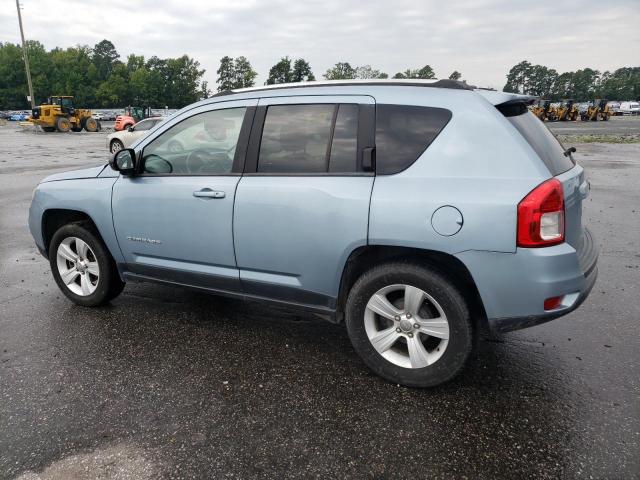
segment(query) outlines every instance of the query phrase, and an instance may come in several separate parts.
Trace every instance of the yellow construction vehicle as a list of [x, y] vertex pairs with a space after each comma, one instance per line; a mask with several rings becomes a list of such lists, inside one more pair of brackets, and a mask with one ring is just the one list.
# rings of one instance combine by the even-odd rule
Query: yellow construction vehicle
[[531, 111], [542, 121], [548, 120], [552, 121], [556, 121], [555, 109], [552, 108], [550, 100], [542, 99], [532, 106]]
[[606, 121], [610, 118], [612, 113], [608, 105], [606, 99], [597, 99], [593, 101], [593, 105], [590, 105], [587, 110], [581, 113], [581, 121], [594, 121], [601, 120]]
[[89, 132], [95, 132], [100, 129], [100, 125], [97, 120], [92, 117], [92, 113], [90, 109], [80, 109], [73, 107], [73, 96], [53, 96], [48, 98], [46, 103], [36, 107], [32, 110], [31, 122], [38, 125], [46, 132], [54, 132], [52, 131], [66, 132], [70, 131], [78, 132], [84, 129]]
[[579, 115], [579, 111], [577, 107], [574, 103], [574, 99], [566, 99], [568, 100], [563, 100], [557, 108], [555, 113], [558, 120], [561, 121], [576, 121]]

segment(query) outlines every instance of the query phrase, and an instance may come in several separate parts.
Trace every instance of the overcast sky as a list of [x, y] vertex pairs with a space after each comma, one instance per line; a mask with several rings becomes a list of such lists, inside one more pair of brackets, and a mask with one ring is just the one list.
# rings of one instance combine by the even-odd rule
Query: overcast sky
[[[221, 56], [246, 56], [259, 73], [258, 82], [263, 83], [270, 67], [284, 55], [308, 59], [317, 78], [337, 61], [349, 61], [353, 67], [368, 64], [391, 75], [401, 70], [431, 65], [439, 78], [447, 78], [454, 69], [460, 71], [468, 82], [476, 85], [502, 88], [508, 68], [524, 59], [563, 71], [592, 67], [602, 71], [640, 64], [640, 0], [467, 0], [463, 1], [409, 0], [384, 1], [376, 0], [290, 0], [284, 1], [250, 0], [22, 0], [26, 38], [40, 40], [48, 49], [83, 44], [93, 45], [106, 37], [114, 43], [123, 60], [131, 53], [172, 57], [187, 54], [197, 59], [207, 71], [205, 78], [214, 86]], [[19, 42], [19, 31], [14, 0], [0, 0], [0, 42]]]

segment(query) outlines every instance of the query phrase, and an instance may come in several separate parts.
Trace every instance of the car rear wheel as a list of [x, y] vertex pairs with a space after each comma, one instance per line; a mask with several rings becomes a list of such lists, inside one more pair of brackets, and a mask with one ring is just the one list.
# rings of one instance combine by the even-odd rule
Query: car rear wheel
[[346, 322], [349, 336], [356, 351], [367, 365], [376, 373], [391, 382], [416, 387], [430, 387], [446, 382], [455, 376], [463, 367], [473, 346], [473, 330], [467, 306], [461, 294], [449, 279], [435, 270], [418, 264], [408, 263], [389, 263], [371, 269], [357, 280], [348, 296], [346, 308]]
[[105, 303], [119, 295], [124, 287], [114, 262], [102, 241], [92, 230], [85, 225], [79, 224], [70, 224], [60, 228], [54, 235], [51, 241], [49, 252], [50, 263], [54, 278], [62, 292], [76, 304], [84, 306], [97, 306]]
[[113, 155], [124, 148], [123, 142], [117, 139], [115, 139], [111, 141], [110, 146], [110, 151]]

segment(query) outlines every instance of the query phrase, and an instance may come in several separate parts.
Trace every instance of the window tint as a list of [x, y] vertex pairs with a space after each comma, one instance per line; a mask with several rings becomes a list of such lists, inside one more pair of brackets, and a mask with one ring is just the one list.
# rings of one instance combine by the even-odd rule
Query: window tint
[[246, 108], [237, 108], [211, 111], [195, 115], [184, 120], [164, 132], [145, 147], [143, 154], [144, 172], [160, 174], [214, 175], [231, 173], [236, 148]]
[[335, 105], [319, 104], [312, 105], [284, 105], [268, 107], [263, 130], [258, 162], [258, 172], [279, 173], [316, 173], [327, 172], [328, 168], [327, 155]]
[[548, 168], [553, 176], [558, 175], [572, 168], [574, 164], [570, 158], [564, 156], [564, 149], [558, 140], [540, 120], [532, 112], [527, 111], [520, 115], [507, 117], [525, 139], [531, 146]]
[[337, 172], [357, 172], [357, 142], [358, 120], [358, 106], [354, 104], [341, 104], [338, 110], [335, 123], [333, 139], [331, 149], [329, 171], [334, 173]]
[[444, 109], [427, 107], [381, 104], [376, 106], [376, 173], [381, 174], [390, 174], [397, 173], [409, 167], [427, 148], [447, 124], [451, 117], [451, 111]]

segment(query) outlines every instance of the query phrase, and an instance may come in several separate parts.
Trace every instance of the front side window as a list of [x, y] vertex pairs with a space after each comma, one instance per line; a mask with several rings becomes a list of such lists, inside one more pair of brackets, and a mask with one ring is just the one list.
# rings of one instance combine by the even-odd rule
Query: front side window
[[306, 104], [304, 105], [278, 105], [268, 107], [264, 123], [259, 154], [257, 171], [263, 173], [294, 173], [298, 174], [313, 173], [352, 173], [357, 171], [357, 148], [358, 106], [354, 104]]
[[246, 108], [242, 107], [205, 112], [194, 115], [175, 125], [163, 133], [146, 146], [143, 152], [143, 159], [144, 173], [155, 174], [210, 175], [218, 175], [231, 173], [237, 144], [245, 114]]

